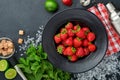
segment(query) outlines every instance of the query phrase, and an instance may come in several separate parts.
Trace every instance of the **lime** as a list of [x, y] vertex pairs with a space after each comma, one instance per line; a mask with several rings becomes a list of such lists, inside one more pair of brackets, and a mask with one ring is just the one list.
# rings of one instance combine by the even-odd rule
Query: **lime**
[[0, 71], [4, 71], [8, 68], [8, 64], [7, 60], [0, 60]]
[[8, 69], [5, 73], [6, 80], [7, 79], [12, 79], [16, 77], [17, 73], [15, 69], [9, 68], [11, 69]]
[[57, 10], [58, 8], [58, 3], [54, 0], [46, 0], [45, 5], [45, 9], [50, 12], [53, 12]]

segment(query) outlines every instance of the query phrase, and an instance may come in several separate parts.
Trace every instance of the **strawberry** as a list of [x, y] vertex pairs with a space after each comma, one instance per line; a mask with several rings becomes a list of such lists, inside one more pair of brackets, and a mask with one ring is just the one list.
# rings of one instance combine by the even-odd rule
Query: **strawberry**
[[67, 47], [64, 51], [64, 55], [68, 55], [69, 56], [73, 55], [76, 51], [77, 50], [73, 47]]
[[64, 41], [64, 45], [67, 46], [72, 46], [73, 45], [73, 41], [72, 37], [70, 37]]
[[85, 47], [89, 45], [89, 41], [86, 39], [84, 39], [83, 42], [83, 46]]
[[67, 52], [66, 47], [64, 51], [63, 50], [63, 55], [66, 56], [67, 56]]
[[87, 34], [91, 31], [90, 30], [88, 27], [83, 27], [82, 30], [86, 32], [84, 33]]
[[81, 46], [82, 44], [82, 40], [80, 38], [76, 37], [75, 39], [74, 37], [73, 44], [75, 48], [76, 48]]
[[78, 57], [75, 55], [71, 55], [73, 56], [69, 56], [68, 59], [73, 62], [74, 62], [78, 60]]
[[82, 57], [85, 56], [85, 53], [83, 48], [81, 47], [77, 49], [76, 54], [78, 57]]
[[73, 28], [76, 33], [81, 29], [80, 25], [78, 24], [73, 27], [75, 28]]
[[88, 47], [88, 48], [90, 52], [94, 52], [96, 50], [96, 46], [94, 44], [90, 44]]
[[67, 6], [71, 6], [72, 4], [72, 0], [62, 0], [62, 3]]
[[68, 35], [71, 37], [75, 36], [74, 35], [74, 30], [70, 29], [68, 31]]
[[84, 53], [86, 56], [89, 55], [90, 52], [88, 48], [84, 48], [84, 52], [86, 53]]
[[94, 33], [93, 32], [89, 32], [87, 36], [87, 39], [90, 41], [94, 41], [96, 37]]
[[68, 36], [67, 31], [65, 28], [62, 28], [60, 32], [61, 32], [60, 35], [60, 36], [62, 40], [66, 40]]
[[70, 21], [65, 27], [67, 30], [74, 28], [73, 27], [73, 25]]
[[56, 44], [57, 42], [57, 44], [61, 42], [60, 34], [58, 34], [54, 36], [54, 40]]
[[62, 33], [61, 32], [60, 36], [62, 40], [66, 40], [68, 35], [65, 33], [64, 34]]
[[57, 46], [57, 52], [61, 54], [62, 54], [65, 49], [65, 47], [64, 46], [60, 44], [60, 45]]
[[76, 33], [76, 36], [83, 39], [86, 38], [85, 32], [81, 29], [80, 28], [79, 32]]

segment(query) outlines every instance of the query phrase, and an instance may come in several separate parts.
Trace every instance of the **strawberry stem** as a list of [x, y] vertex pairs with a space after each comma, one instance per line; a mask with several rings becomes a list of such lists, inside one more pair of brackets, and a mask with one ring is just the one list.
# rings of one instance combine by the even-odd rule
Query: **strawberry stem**
[[63, 34], [67, 33], [67, 31], [64, 27], [64, 30], [63, 28], [61, 33]]
[[57, 52], [61, 54], [62, 54], [63, 49], [62, 46], [60, 46], [57, 48]]
[[76, 52], [76, 48], [72, 47], [72, 52], [75, 53]]

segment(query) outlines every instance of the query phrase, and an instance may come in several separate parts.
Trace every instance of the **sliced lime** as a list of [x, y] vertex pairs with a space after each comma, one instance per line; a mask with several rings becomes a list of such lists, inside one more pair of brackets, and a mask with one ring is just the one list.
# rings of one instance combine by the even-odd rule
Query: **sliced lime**
[[5, 73], [6, 80], [7, 79], [12, 79], [16, 77], [17, 73], [15, 69], [9, 68], [11, 69], [8, 69]]
[[0, 71], [4, 71], [8, 68], [8, 64], [7, 60], [0, 60]]

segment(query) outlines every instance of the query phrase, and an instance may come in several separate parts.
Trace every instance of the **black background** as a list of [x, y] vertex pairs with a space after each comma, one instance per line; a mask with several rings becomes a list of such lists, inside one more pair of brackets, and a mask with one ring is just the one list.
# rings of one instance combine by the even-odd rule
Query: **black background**
[[[17, 39], [20, 37], [18, 34], [19, 29], [21, 29], [25, 30], [25, 35], [21, 38], [24, 38], [25, 39], [28, 34], [31, 36], [35, 36], [35, 34], [37, 30], [40, 25], [45, 25], [50, 18], [55, 14], [60, 11], [63, 11], [64, 9], [73, 8], [84, 8], [80, 5], [79, 0], [73, 0], [73, 5], [70, 7], [68, 7], [62, 4], [61, 0], [55, 0], [58, 2], [59, 6], [59, 8], [57, 12], [53, 13], [48, 13], [44, 8], [44, 4], [45, 0], [0, 0], [0, 37], [4, 37], [3, 36], [11, 38], [14, 42], [16, 47], [16, 52], [18, 49]], [[120, 0], [96, 0], [96, 2], [101, 2], [105, 4], [111, 1], [119, 11], [120, 9]], [[4, 73], [1, 73], [0, 71], [0, 80], [7, 80], [4, 77]], [[87, 7], [83, 7], [85, 8], [88, 8], [94, 5], [95, 5], [94, 1], [91, 1], [91, 5]], [[22, 80], [19, 76], [18, 74], [17, 77], [13, 80]], [[18, 52], [15, 54], [16, 58], [19, 58], [19, 52]]]

